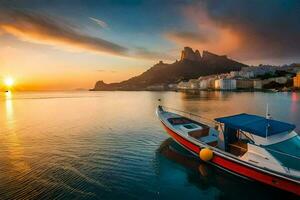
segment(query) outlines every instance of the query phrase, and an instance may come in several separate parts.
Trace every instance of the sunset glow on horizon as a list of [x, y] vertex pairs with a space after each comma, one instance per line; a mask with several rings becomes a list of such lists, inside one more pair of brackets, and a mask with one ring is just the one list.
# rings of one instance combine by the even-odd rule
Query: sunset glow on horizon
[[[201, 52], [205, 50], [219, 54], [225, 54], [234, 59], [243, 63], [257, 65], [262, 63], [280, 65], [300, 62], [299, 39], [300, 28], [298, 21], [297, 2], [265, 1], [253, 5], [249, 2], [237, 3], [230, 1], [221, 7], [217, 1], [192, 1], [172, 2], [168, 1], [150, 2], [145, 1], [119, 2], [115, 3], [91, 1], [83, 2], [76, 1], [71, 5], [65, 0], [50, 4], [46, 2], [38, 4], [31, 0], [24, 2], [9, 1], [0, 3], [0, 75], [10, 74], [17, 79], [18, 83], [13, 87], [17, 90], [71, 90], [79, 88], [89, 89], [93, 87], [96, 81], [101, 80], [107, 83], [119, 82], [140, 74], [162, 60], [166, 63], [171, 63], [180, 58], [180, 53], [184, 46], [188, 46]], [[278, 28], [274, 26], [274, 22], [284, 25], [284, 31], [279, 33]], [[247, 15], [250, 6], [253, 11], [251, 15]], [[0, 89], [9, 85], [2, 83]], [[157, 13], [157, 9], [165, 11]], [[265, 10], [266, 6], [270, 10]]]

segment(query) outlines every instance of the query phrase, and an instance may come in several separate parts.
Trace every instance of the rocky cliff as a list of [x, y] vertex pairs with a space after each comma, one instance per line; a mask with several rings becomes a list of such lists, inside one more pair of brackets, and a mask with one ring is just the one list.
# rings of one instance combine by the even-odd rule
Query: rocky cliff
[[189, 47], [185, 47], [181, 54], [181, 59], [171, 64], [164, 63], [161, 61], [150, 68], [146, 71], [140, 75], [118, 83], [106, 84], [102, 81], [98, 81], [95, 86], [92, 90], [144, 90], [154, 85], [166, 85], [172, 83], [177, 83], [182, 80], [185, 80], [197, 78], [200, 76], [223, 73], [240, 70], [242, 67], [246, 67], [247, 65], [238, 62], [227, 58], [227, 56], [221, 56], [211, 53], [207, 51], [203, 51], [202, 56], [198, 50], [194, 51]]
[[181, 53], [181, 59], [179, 60], [183, 61], [184, 60], [199, 61], [201, 60], [201, 56], [199, 51], [197, 50], [195, 50], [195, 53], [192, 48], [188, 47], [184, 47], [184, 51], [183, 49]]

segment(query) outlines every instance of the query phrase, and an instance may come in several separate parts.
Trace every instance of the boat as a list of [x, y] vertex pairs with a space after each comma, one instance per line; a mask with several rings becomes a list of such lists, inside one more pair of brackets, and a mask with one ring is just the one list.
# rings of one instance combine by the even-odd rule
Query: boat
[[265, 117], [244, 113], [229, 116], [221, 117], [211, 120], [195, 114], [175, 110], [159, 105], [156, 110], [156, 113], [167, 133], [181, 146], [200, 159], [225, 171], [243, 178], [256, 181], [300, 196], [300, 137], [295, 131], [296, 125], [272, 119], [268, 113]]
[[268, 91], [276, 93], [277, 92], [279, 92], [279, 90], [277, 89], [268, 89]]

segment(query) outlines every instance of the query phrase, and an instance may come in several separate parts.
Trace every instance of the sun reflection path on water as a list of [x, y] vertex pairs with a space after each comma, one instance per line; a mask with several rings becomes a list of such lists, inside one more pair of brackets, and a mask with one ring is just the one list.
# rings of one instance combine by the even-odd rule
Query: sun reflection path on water
[[27, 172], [30, 170], [30, 166], [28, 164], [24, 159], [24, 149], [15, 128], [14, 107], [13, 99], [13, 95], [11, 91], [9, 91], [5, 93], [5, 102], [6, 122], [7, 130], [9, 130], [8, 134], [5, 135], [5, 140], [7, 141], [8, 147], [8, 156], [10, 160], [10, 162], [12, 166], [12, 170], [21, 173]]
[[7, 123], [11, 123], [13, 119], [13, 109], [12, 96], [12, 92], [9, 91], [5, 93], [5, 103], [6, 117]]

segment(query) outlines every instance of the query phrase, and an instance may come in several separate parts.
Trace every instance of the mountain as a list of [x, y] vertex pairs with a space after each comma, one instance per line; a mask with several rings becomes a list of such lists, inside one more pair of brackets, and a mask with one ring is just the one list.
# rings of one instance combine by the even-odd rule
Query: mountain
[[243, 67], [247, 67], [247, 65], [238, 62], [230, 59], [225, 55], [221, 56], [211, 53], [207, 51], [203, 51], [202, 56], [198, 50], [193, 51], [193, 49], [189, 47], [185, 47], [181, 54], [181, 59], [171, 64], [164, 63], [161, 61], [153, 66], [149, 69], [143, 73], [138, 76], [133, 77], [125, 81], [120, 82], [116, 83], [107, 84], [102, 81], [98, 81], [95, 85], [95, 87], [91, 90], [95, 91], [100, 90], [145, 90], [153, 86], [162, 85], [166, 85], [172, 83], [177, 83], [183, 80], [193, 79], [202, 76], [222, 73], [226, 73], [232, 71], [238, 71]]

